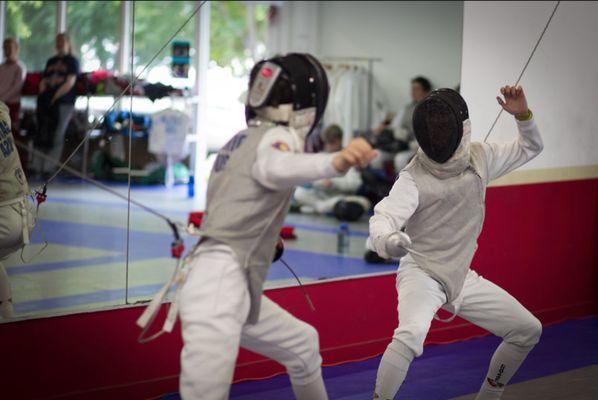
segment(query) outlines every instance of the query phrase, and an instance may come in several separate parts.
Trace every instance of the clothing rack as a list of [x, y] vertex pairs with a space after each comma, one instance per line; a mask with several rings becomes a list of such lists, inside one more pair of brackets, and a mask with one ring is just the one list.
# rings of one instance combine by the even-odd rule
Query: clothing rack
[[372, 128], [373, 104], [373, 78], [374, 62], [383, 62], [383, 58], [373, 57], [345, 56], [323, 56], [319, 58], [325, 67], [333, 68], [333, 63], [342, 67], [353, 68], [363, 64], [367, 64], [368, 81], [367, 96], [368, 109], [367, 118], [367, 124], [368, 128]]

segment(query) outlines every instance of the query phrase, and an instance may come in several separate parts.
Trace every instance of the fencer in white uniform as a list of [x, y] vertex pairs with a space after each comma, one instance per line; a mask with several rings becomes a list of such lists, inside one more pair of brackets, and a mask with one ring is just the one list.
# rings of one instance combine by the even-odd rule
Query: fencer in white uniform
[[8, 256], [21, 248], [29, 242], [30, 231], [33, 227], [33, 219], [27, 197], [29, 190], [26, 178], [24, 174], [11, 130], [11, 124], [8, 107], [0, 101], [0, 317], [9, 318], [13, 316], [13, 306], [11, 290], [8, 275], [1, 261]]
[[422, 354], [424, 341], [438, 310], [442, 308], [487, 330], [503, 339], [491, 360], [489, 369], [476, 399], [499, 399], [508, 383], [541, 335], [541, 323], [510, 294], [469, 268], [475, 252], [485, 213], [485, 189], [489, 182], [519, 167], [539, 154], [544, 146], [521, 87], [506, 86], [500, 90], [505, 99], [497, 98], [504, 110], [516, 117], [519, 136], [510, 143], [470, 143], [470, 125], [466, 103], [457, 92], [447, 89], [434, 90], [416, 108], [413, 119], [415, 134], [420, 146], [417, 155], [401, 173], [389, 195], [375, 206], [375, 214], [370, 220], [368, 247], [383, 257], [401, 258], [397, 276], [398, 308], [399, 324], [383, 356], [378, 370], [374, 398], [387, 400], [394, 399], [406, 375], [413, 358]]
[[365, 140], [356, 139], [338, 153], [304, 154], [306, 139], [320, 119], [325, 108], [329, 89], [324, 70], [316, 59], [306, 54], [291, 54], [258, 63], [251, 72], [247, 109], [248, 129], [237, 134], [219, 153], [208, 183], [207, 207], [201, 226], [202, 238], [190, 257], [191, 269], [180, 294], [180, 314], [184, 344], [181, 356], [180, 392], [184, 400], [222, 400], [228, 397], [239, 346], [271, 358], [284, 365], [289, 375], [295, 397], [302, 400], [323, 400], [327, 398], [322, 376], [317, 332], [313, 327], [299, 320], [262, 294], [263, 284], [273, 258], [278, 237], [295, 186], [320, 179], [340, 176], [356, 165], [365, 165], [377, 154]]

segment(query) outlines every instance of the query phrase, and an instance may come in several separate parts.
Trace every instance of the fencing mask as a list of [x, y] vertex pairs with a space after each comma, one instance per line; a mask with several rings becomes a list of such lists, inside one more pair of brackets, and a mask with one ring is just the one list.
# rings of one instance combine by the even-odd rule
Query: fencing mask
[[328, 100], [329, 88], [326, 72], [318, 60], [309, 54], [292, 53], [284, 56], [280, 56], [259, 62], [253, 68], [250, 75], [249, 90], [246, 108], [246, 116], [247, 122], [257, 116], [273, 122], [283, 124], [293, 128], [305, 139], [311, 134], [323, 115]]
[[438, 163], [444, 163], [451, 158], [459, 146], [463, 135], [463, 122], [469, 118], [467, 104], [457, 91], [446, 88], [434, 90], [423, 100], [415, 108], [412, 121], [415, 136], [419, 145], [428, 158]]

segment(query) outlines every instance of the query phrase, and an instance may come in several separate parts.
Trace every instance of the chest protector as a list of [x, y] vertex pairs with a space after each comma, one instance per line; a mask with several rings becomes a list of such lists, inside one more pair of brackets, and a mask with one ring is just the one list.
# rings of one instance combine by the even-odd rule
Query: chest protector
[[428, 172], [417, 156], [412, 161], [405, 169], [413, 177], [419, 193], [419, 206], [406, 225], [406, 233], [411, 237], [413, 249], [420, 254], [411, 253], [410, 257], [431, 276], [442, 284], [447, 296], [447, 302], [453, 302], [460, 294], [473, 257], [477, 248], [477, 239], [482, 229], [485, 213], [485, 193], [488, 182], [486, 159], [480, 144], [472, 142], [469, 167], [456, 176], [440, 178]]
[[250, 127], [236, 135], [220, 150], [208, 183], [207, 206], [202, 222], [201, 229], [204, 237], [209, 237], [226, 244], [233, 250], [239, 263], [246, 271], [251, 303], [248, 323], [254, 323], [258, 321], [263, 286], [273, 258], [280, 231], [289, 207], [293, 189], [274, 191], [263, 186], [252, 177], [252, 169], [257, 157], [257, 149], [264, 135], [273, 126], [266, 124], [266, 126]]

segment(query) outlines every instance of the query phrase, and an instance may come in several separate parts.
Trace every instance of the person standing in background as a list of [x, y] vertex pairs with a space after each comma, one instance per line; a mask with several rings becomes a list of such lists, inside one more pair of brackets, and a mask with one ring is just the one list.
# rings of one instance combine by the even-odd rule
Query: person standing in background
[[[38, 123], [40, 130], [37, 145], [47, 151], [48, 156], [55, 160], [60, 160], [64, 146], [65, 134], [73, 113], [76, 99], [76, 80], [80, 71], [79, 62], [73, 55], [73, 47], [69, 33], [63, 32], [56, 36], [55, 45], [56, 55], [48, 59], [40, 84], [38, 100]], [[56, 167], [43, 162], [40, 158], [37, 171], [43, 175], [47, 175]]]
[[[0, 100], [7, 105], [12, 123], [12, 132], [15, 140], [20, 141], [19, 126], [20, 119], [21, 91], [27, 72], [25, 65], [19, 59], [19, 44], [15, 38], [10, 37], [3, 40], [3, 48], [4, 60], [0, 66]], [[27, 152], [19, 152], [20, 158], [25, 166], [27, 163]]]

